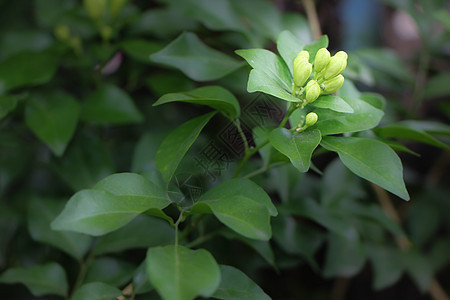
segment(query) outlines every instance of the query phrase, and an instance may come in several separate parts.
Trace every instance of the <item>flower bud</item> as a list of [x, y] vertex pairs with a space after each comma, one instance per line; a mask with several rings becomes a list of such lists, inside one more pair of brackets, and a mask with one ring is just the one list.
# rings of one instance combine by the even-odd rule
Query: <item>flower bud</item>
[[304, 127], [308, 127], [312, 126], [316, 123], [318, 119], [318, 115], [316, 113], [312, 112], [311, 112], [306, 115], [305, 120]]
[[121, 10], [128, 0], [110, 0], [110, 11], [113, 16], [119, 15], [118, 14]]
[[300, 87], [302, 87], [311, 74], [312, 72], [312, 64], [306, 61], [305, 59], [305, 61], [295, 64], [294, 65], [293, 76], [294, 74], [294, 82], [295, 86]]
[[330, 61], [330, 53], [326, 48], [322, 48], [318, 50], [316, 54], [314, 64], [315, 72], [319, 72], [323, 70], [328, 64]]
[[311, 103], [317, 99], [320, 95], [321, 91], [321, 89], [318, 83], [314, 80], [310, 80], [307, 84], [305, 88], [306, 94], [306, 101], [307, 103]]
[[335, 92], [336, 91], [343, 85], [344, 81], [344, 76], [340, 74], [341, 75], [339, 75], [324, 82], [323, 83], [324, 88], [322, 92], [322, 94], [330, 94]]
[[342, 51], [340, 51], [334, 55], [330, 60], [328, 65], [326, 67], [324, 77], [325, 79], [329, 79], [335, 77], [340, 74], [345, 70], [347, 64], [347, 60], [348, 56], [346, 52]]
[[54, 30], [54, 33], [57, 39], [61, 41], [67, 41], [70, 37], [70, 30], [68, 26], [66, 25], [57, 25]]
[[295, 65], [295, 61], [296, 60], [299, 59], [302, 57], [306, 58], [306, 61], [309, 61], [309, 56], [310, 58], [309, 52], [305, 50], [300, 51], [297, 55], [296, 58], [296, 59], [295, 58], [294, 63]]

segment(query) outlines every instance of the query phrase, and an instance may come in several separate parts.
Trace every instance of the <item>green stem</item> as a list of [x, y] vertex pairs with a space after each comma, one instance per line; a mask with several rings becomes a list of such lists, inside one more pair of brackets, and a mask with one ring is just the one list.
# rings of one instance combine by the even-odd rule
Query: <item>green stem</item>
[[417, 114], [418, 109], [419, 109], [424, 96], [424, 88], [427, 75], [427, 71], [429, 66], [430, 60], [430, 56], [426, 47], [425, 46], [420, 55], [418, 65], [418, 70], [415, 79], [412, 98], [411, 108], [412, 114]]
[[215, 231], [210, 233], [199, 237], [186, 245], [186, 247], [191, 248], [196, 246], [200, 244], [205, 242], [205, 241], [209, 240], [215, 236], [216, 236], [218, 231]]
[[180, 212], [180, 214], [177, 220], [174, 224], [175, 230], [175, 238], [174, 243], [175, 247], [178, 247], [178, 240], [179, 242], [178, 233], [178, 227], [181, 222], [183, 218], [184, 209], [183, 208]]
[[195, 227], [199, 222], [205, 215], [203, 214], [199, 215], [196, 215], [193, 219], [191, 223], [184, 229], [183, 230], [178, 237], [178, 242], [181, 242]]
[[239, 119], [235, 119], [233, 122], [233, 123], [237, 129], [244, 143], [245, 151], [245, 153], [248, 153], [249, 149], [249, 147], [247, 139], [244, 132], [243, 131], [241, 126], [240, 121]]
[[77, 276], [75, 283], [73, 287], [72, 294], [80, 287], [84, 280], [87, 272], [87, 270], [90, 264], [94, 258], [95, 257], [94, 252], [94, 248], [96, 247], [92, 247], [89, 252], [87, 256], [81, 261], [80, 262], [80, 269]]
[[259, 169], [249, 173], [242, 177], [246, 178], [250, 178], [256, 176], [269, 170], [272, 169], [282, 166], [288, 163], [285, 162], [275, 162], [277, 163], [270, 164], [263, 167]]

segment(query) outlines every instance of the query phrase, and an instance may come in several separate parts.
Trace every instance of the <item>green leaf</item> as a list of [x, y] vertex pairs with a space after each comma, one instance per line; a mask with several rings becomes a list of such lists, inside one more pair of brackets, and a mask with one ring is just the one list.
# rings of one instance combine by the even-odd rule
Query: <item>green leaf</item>
[[285, 128], [277, 128], [270, 133], [269, 140], [272, 146], [279, 151], [288, 157], [295, 168], [296, 168], [301, 172], [307, 172], [310, 166], [312, 153], [319, 144], [321, 140], [321, 135], [319, 130], [306, 131], [301, 133], [293, 133]]
[[249, 93], [260, 91], [273, 96], [287, 101], [294, 102], [300, 102], [300, 100], [292, 95], [278, 83], [273, 78], [269, 77], [262, 71], [257, 69], [252, 69], [249, 75], [247, 90]]
[[424, 292], [428, 290], [433, 279], [433, 272], [432, 267], [430, 263], [427, 258], [416, 249], [413, 248], [408, 251], [402, 253], [402, 258], [406, 271], [410, 275], [417, 285], [420, 291]]
[[279, 34], [276, 42], [277, 44], [277, 49], [281, 56], [285, 62], [289, 69], [291, 74], [293, 74], [293, 65], [295, 58], [299, 52], [303, 49], [303, 44], [289, 31], [284, 31]]
[[27, 268], [10, 268], [0, 275], [0, 283], [12, 284], [19, 283], [24, 284], [34, 296], [51, 295], [57, 295], [65, 297], [67, 295], [68, 289], [66, 274], [64, 270], [59, 264], [53, 262], [42, 265], [38, 265]]
[[318, 108], [323, 108], [332, 110], [337, 112], [348, 113], [353, 113], [354, 111], [352, 107], [345, 101], [341, 98], [337, 96], [329, 95], [325, 95], [327, 96], [321, 96], [313, 102], [312, 101], [311, 105]]
[[164, 140], [156, 153], [155, 164], [167, 182], [171, 179], [183, 157], [195, 141], [204, 127], [215, 114], [217, 112], [212, 112], [207, 114], [206, 114], [188, 121], [183, 124], [170, 133]]
[[350, 132], [355, 132], [370, 129], [377, 126], [384, 114], [382, 111], [374, 107], [366, 102], [356, 98], [341, 97], [353, 109], [353, 113], [343, 113], [321, 108], [314, 109], [314, 111], [319, 117], [317, 122], [311, 129], [318, 128], [323, 136], [328, 135]]
[[209, 297], [213, 294], [219, 285], [221, 276], [219, 267], [211, 254], [207, 251], [203, 249], [193, 250], [180, 246], [168, 245], [170, 246], [150, 248], [147, 253], [147, 272], [150, 281], [163, 299], [182, 300], [188, 300], [193, 299], [198, 296]]
[[329, 242], [325, 259], [325, 264], [323, 270], [323, 275], [328, 278], [338, 276], [350, 277], [358, 273], [363, 267], [366, 260], [364, 250], [360, 241], [358, 235], [349, 235], [345, 237], [331, 233], [329, 235]]
[[278, 56], [272, 52], [264, 49], [242, 49], [240, 50], [236, 50], [235, 52], [246, 60], [251, 67], [258, 71], [259, 76], [266, 77], [271, 80], [267, 82], [274, 82], [278, 85], [283, 89], [287, 91], [292, 91], [292, 75], [289, 70], [285, 62]]
[[271, 200], [264, 190], [250, 180], [242, 178], [237, 178], [226, 181], [216, 186], [208, 191], [200, 197], [198, 202], [192, 208], [192, 212], [207, 213], [212, 213], [224, 224], [240, 234], [249, 238], [261, 240], [267, 240], [271, 237], [270, 219], [270, 215], [274, 216], [277, 215], [277, 211]]
[[317, 51], [322, 48], [327, 48], [329, 43], [328, 37], [327, 35], [323, 35], [318, 39], [314, 41], [314, 42], [310, 44], [305, 46], [303, 50], [304, 50], [308, 51], [310, 55], [309, 62], [312, 63], [314, 62]]
[[382, 95], [375, 93], [371, 93], [367, 92], [365, 93], [361, 93], [360, 97], [359, 98], [370, 104], [376, 108], [382, 110], [386, 107], [386, 100]]
[[11, 95], [0, 95], [0, 120], [6, 116], [16, 108], [18, 101], [19, 100], [15, 97]]
[[409, 196], [403, 180], [403, 170], [401, 162], [398, 156], [389, 146], [379, 141], [365, 138], [347, 137], [323, 137], [321, 145], [327, 149], [338, 153], [341, 160], [347, 168], [357, 175], [380, 186], [381, 187], [395, 194], [405, 200], [409, 200]]
[[0, 63], [0, 95], [7, 91], [20, 87], [28, 85], [38, 85], [43, 84], [51, 80], [58, 66], [58, 58], [54, 53], [46, 52], [20, 52], [7, 58], [7, 59]]
[[94, 300], [108, 300], [115, 299], [122, 295], [121, 291], [115, 287], [109, 285], [104, 283], [98, 282], [94, 282], [92, 283], [88, 283], [83, 285], [75, 291], [71, 299], [72, 300], [87, 300], [85, 299]]
[[207, 46], [193, 33], [185, 32], [160, 51], [150, 56], [150, 59], [155, 62], [165, 64], [177, 68], [190, 78], [197, 81], [209, 81], [221, 78], [240, 68], [242, 64], [234, 59], [225, 54]]
[[101, 257], [91, 262], [87, 269], [85, 278], [83, 283], [96, 282], [100, 282], [114, 286], [119, 287], [124, 285], [131, 280], [133, 271], [136, 267], [132, 264], [128, 262], [120, 260], [116, 258], [108, 257]]
[[152, 208], [158, 209], [162, 209], [170, 204], [167, 194], [157, 186], [140, 175], [132, 173], [121, 173], [109, 176], [98, 183], [93, 189], [83, 190], [77, 193], [70, 199], [61, 213], [51, 224], [52, 229], [57, 230], [68, 230], [80, 232], [96, 236], [105, 234], [121, 227], [128, 223], [138, 215]]
[[221, 281], [219, 286], [215, 293], [212, 296], [212, 298], [228, 300], [257, 299], [271, 299], [259, 286], [244, 273], [238, 269], [230, 266], [224, 265], [220, 265], [221, 277]]
[[49, 199], [41, 199], [33, 196], [28, 205], [28, 229], [33, 240], [51, 245], [62, 250], [79, 261], [81, 261], [88, 249], [91, 243], [91, 238], [87, 236], [76, 233], [64, 231], [55, 231], [50, 228], [50, 224], [60, 211], [64, 205], [64, 201], [57, 201]]
[[172, 102], [186, 102], [203, 105], [207, 105], [219, 111], [232, 121], [240, 116], [240, 107], [238, 102], [234, 95], [227, 90], [219, 86], [206, 86], [186, 92], [180, 93], [170, 93], [165, 95], [158, 99], [159, 100], [152, 105], [155, 106]]
[[78, 122], [80, 107], [78, 102], [68, 94], [61, 92], [51, 92], [53, 93], [41, 94], [33, 93], [32, 97], [26, 101], [25, 120], [27, 125], [34, 133], [41, 140], [49, 146], [55, 155], [61, 156], [64, 152], [75, 131]]
[[92, 95], [83, 103], [81, 117], [84, 121], [99, 124], [114, 124], [137, 123], [143, 121], [143, 116], [139, 111], [130, 97], [126, 92], [114, 85], [110, 84], [104, 84]]
[[173, 228], [165, 221], [153, 217], [145, 216], [139, 216], [120, 229], [102, 237], [95, 246], [94, 253], [97, 255], [108, 253], [114, 253], [121, 252], [128, 249], [143, 248], [166, 245], [173, 242], [174, 232]]
[[416, 141], [434, 146], [448, 150], [450, 150], [449, 146], [438, 140], [423, 130], [414, 126], [414, 123], [402, 122], [396, 123], [374, 129], [374, 132], [383, 137], [387, 137], [403, 139]]
[[404, 271], [404, 268], [402, 258], [402, 253], [398, 249], [383, 245], [370, 244], [366, 247], [366, 251], [371, 262], [374, 271], [374, 275], [373, 288], [376, 290], [381, 290], [390, 286], [396, 283], [400, 278]]
[[143, 39], [132, 39], [126, 40], [121, 42], [119, 46], [124, 52], [133, 58], [141, 62], [146, 63], [150, 63], [150, 55], [158, 51], [162, 48], [161, 44], [151, 41]]

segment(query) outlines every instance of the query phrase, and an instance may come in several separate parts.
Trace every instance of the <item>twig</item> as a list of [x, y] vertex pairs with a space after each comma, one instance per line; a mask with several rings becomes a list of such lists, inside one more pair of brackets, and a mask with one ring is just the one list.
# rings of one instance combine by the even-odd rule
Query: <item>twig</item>
[[303, 6], [304, 6], [311, 29], [314, 39], [318, 39], [322, 34], [321, 31], [320, 24], [315, 5], [314, 4], [313, 0], [302, 0]]

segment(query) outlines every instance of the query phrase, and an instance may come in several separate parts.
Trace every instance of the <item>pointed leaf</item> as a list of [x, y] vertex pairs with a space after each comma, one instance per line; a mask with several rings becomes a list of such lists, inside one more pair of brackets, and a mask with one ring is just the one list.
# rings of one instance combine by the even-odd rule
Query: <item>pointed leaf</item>
[[321, 140], [321, 135], [319, 130], [306, 131], [302, 133], [293, 133], [285, 128], [279, 128], [274, 130], [270, 133], [269, 140], [272, 146], [279, 151], [288, 157], [295, 168], [296, 168], [301, 172], [307, 172], [310, 166], [312, 153], [319, 144]]
[[323, 136], [348, 132], [355, 132], [370, 129], [377, 126], [384, 114], [383, 112], [364, 101], [356, 98], [341, 97], [353, 109], [353, 113], [347, 113], [337, 112], [329, 109], [317, 108], [313, 110], [319, 117], [318, 122], [311, 128], [318, 128]]
[[121, 41], [120, 46], [126, 54], [139, 61], [145, 63], [150, 63], [150, 55], [158, 51], [162, 48], [161, 44], [151, 41], [143, 39], [133, 39], [129, 40]]
[[0, 120], [6, 116], [16, 108], [18, 101], [17, 97], [15, 97], [11, 95], [0, 95]]
[[403, 168], [400, 160], [396, 153], [387, 145], [379, 141], [365, 138], [347, 137], [323, 137], [321, 145], [327, 149], [338, 153], [341, 160], [347, 168], [357, 175], [376, 184], [385, 189], [395, 194], [405, 200], [409, 200], [409, 196], [403, 180]]
[[341, 98], [337, 96], [329, 95], [325, 95], [327, 96], [321, 96], [312, 103], [311, 104], [312, 106], [320, 108], [324, 108], [332, 110], [337, 112], [348, 113], [353, 113], [354, 111], [352, 107], [345, 101]]
[[0, 283], [5, 283], [9, 284], [20, 283], [24, 284], [34, 296], [51, 295], [57, 295], [65, 297], [67, 295], [68, 289], [66, 274], [64, 270], [59, 264], [53, 262], [43, 265], [38, 265], [27, 268], [10, 268], [0, 275]]
[[221, 281], [219, 286], [215, 293], [211, 297], [217, 299], [232, 300], [251, 299], [266, 300], [271, 299], [259, 286], [244, 273], [238, 269], [230, 266], [224, 265], [220, 265], [221, 277]]
[[31, 98], [27, 101], [25, 113], [25, 120], [28, 127], [35, 133], [37, 137], [50, 147], [55, 155], [61, 156], [64, 152], [75, 131], [78, 120], [80, 108], [78, 102], [74, 98], [67, 94], [62, 92], [55, 92], [46, 94], [33, 94]]
[[170, 133], [164, 140], [156, 153], [155, 164], [167, 182], [171, 179], [176, 169], [186, 153], [195, 141], [204, 127], [215, 114], [215, 112], [209, 113], [188, 121], [183, 124]]
[[227, 90], [219, 86], [206, 86], [188, 92], [178, 93], [170, 93], [165, 95], [158, 99], [159, 100], [152, 105], [155, 106], [172, 102], [186, 102], [203, 105], [207, 105], [219, 111], [232, 121], [240, 116], [240, 107], [238, 102], [234, 95]]
[[58, 217], [51, 224], [53, 230], [68, 230], [80, 232], [96, 236], [110, 232], [123, 226], [128, 223], [138, 215], [152, 208], [158, 209], [162, 209], [170, 204], [167, 194], [157, 186], [140, 175], [132, 173], [122, 173], [109, 176], [98, 183], [93, 189], [83, 190], [75, 194], [69, 201], [64, 209]]
[[116, 299], [122, 295], [121, 291], [115, 287], [109, 285], [104, 283], [98, 282], [94, 282], [92, 283], [88, 283], [83, 285], [75, 291], [71, 299], [72, 300], [87, 300], [85, 299], [94, 300], [107, 300]]
[[372, 265], [374, 272], [374, 277], [373, 286], [375, 290], [380, 290], [388, 287], [396, 283], [400, 278], [404, 272], [404, 268], [402, 260], [402, 253], [396, 248], [394, 248], [384, 245], [369, 244], [366, 248], [367, 253]]
[[114, 286], [119, 287], [124, 285], [131, 280], [133, 271], [135, 270], [136, 266], [126, 261], [120, 260], [116, 258], [108, 257], [100, 257], [91, 262], [87, 268], [86, 275], [84, 279], [84, 283], [93, 282], [100, 282]]
[[110, 84], [106, 84], [101, 87], [83, 103], [81, 117], [84, 121], [101, 124], [113, 124], [136, 123], [143, 121], [143, 116], [137, 108], [131, 98], [126, 92], [114, 85]]
[[173, 41], [167, 47], [149, 57], [153, 62], [165, 64], [177, 68], [190, 78], [197, 81], [209, 81], [218, 79], [225, 76], [241, 67], [241, 63], [225, 54], [206, 45], [193, 33], [185, 32]]
[[61, 231], [55, 231], [51, 229], [50, 224], [61, 210], [64, 205], [64, 201], [57, 201], [49, 199], [40, 199], [35, 197], [29, 202], [28, 209], [28, 229], [33, 240], [51, 245], [58, 248], [67, 253], [76, 259], [81, 261], [84, 255], [88, 249], [91, 243], [91, 238], [87, 236], [73, 232]]
[[292, 76], [285, 62], [278, 56], [272, 52], [264, 49], [243, 49], [235, 51], [235, 52], [246, 60], [251, 67], [258, 71], [263, 73], [261, 75], [269, 78], [283, 89], [287, 91], [292, 91]]
[[180, 246], [176, 246], [170, 245], [170, 246], [151, 248], [148, 250], [146, 259], [147, 265], [147, 272], [150, 281], [162, 298], [176, 300], [188, 300], [193, 299], [198, 296], [208, 297], [212, 295], [219, 285], [221, 276], [219, 267], [211, 254], [207, 251], [203, 249], [193, 250]]
[[259, 91], [287, 101], [294, 102], [300, 102], [300, 100], [292, 95], [278, 83], [273, 78], [269, 77], [262, 71], [258, 69], [254, 69], [250, 71], [247, 89], [250, 93]]
[[221, 222], [237, 232], [249, 238], [263, 240], [267, 240], [271, 237], [270, 219], [270, 215], [274, 216], [277, 215], [277, 211], [267, 194], [258, 185], [247, 179], [240, 178], [226, 181], [210, 190], [200, 197], [199, 201], [193, 206], [192, 211], [204, 213], [213, 213]]

